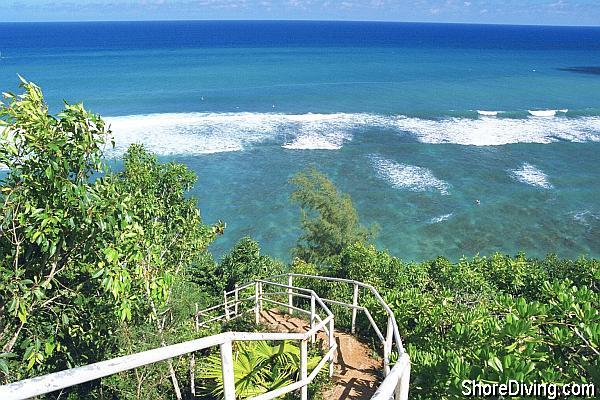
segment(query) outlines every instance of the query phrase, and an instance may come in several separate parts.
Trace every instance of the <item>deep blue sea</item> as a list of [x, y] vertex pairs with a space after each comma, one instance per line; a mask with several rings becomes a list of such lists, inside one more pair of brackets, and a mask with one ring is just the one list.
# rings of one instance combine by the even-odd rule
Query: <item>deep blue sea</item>
[[17, 73], [41, 85], [53, 112], [58, 110], [62, 101], [80, 102], [106, 117], [115, 132], [116, 146], [107, 156], [116, 159], [130, 143], [141, 142], [163, 159], [186, 163], [200, 178], [192, 194], [198, 197], [204, 221], [211, 223], [221, 219], [228, 223], [226, 233], [212, 247], [219, 255], [247, 234], [259, 240], [265, 252], [286, 260], [299, 234], [299, 209], [289, 203], [289, 177], [312, 164], [329, 175], [339, 188], [350, 194], [365, 224], [379, 224], [378, 245], [405, 260], [421, 260], [443, 255], [453, 259], [498, 251], [511, 254], [523, 251], [534, 257], [552, 252], [565, 257], [584, 255], [600, 257], [600, 28], [356, 22], [196, 22], [0, 23], [0, 90], [17, 90]]

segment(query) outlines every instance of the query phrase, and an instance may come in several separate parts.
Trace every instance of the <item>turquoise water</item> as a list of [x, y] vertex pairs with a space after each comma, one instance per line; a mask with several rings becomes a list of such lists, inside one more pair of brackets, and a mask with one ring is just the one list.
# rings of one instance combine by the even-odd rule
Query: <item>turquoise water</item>
[[[218, 255], [246, 234], [258, 239], [267, 253], [286, 259], [299, 233], [299, 211], [289, 203], [289, 177], [309, 165], [315, 165], [352, 197], [364, 223], [380, 225], [378, 244], [405, 260], [421, 260], [442, 254], [454, 259], [479, 253], [524, 251], [538, 257], [552, 251], [566, 257], [600, 254], [600, 76], [591, 69], [568, 71], [563, 68], [600, 66], [600, 29], [422, 24], [246, 22], [182, 22], [168, 23], [0, 24], [0, 87], [4, 90], [16, 90], [16, 72], [41, 85], [53, 110], [58, 109], [61, 99], [81, 101], [111, 121], [118, 147], [108, 155], [117, 158], [130, 142], [142, 142], [165, 160], [184, 162], [200, 176], [194, 191], [206, 222], [227, 221], [227, 232], [212, 248]], [[534, 116], [530, 111], [544, 111], [552, 116]]]

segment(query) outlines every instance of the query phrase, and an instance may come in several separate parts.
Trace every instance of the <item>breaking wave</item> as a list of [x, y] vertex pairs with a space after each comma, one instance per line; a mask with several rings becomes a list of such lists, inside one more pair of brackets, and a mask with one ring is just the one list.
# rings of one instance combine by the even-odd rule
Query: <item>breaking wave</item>
[[431, 190], [436, 190], [444, 195], [448, 195], [448, 183], [435, 177], [431, 171], [427, 168], [399, 163], [383, 158], [377, 155], [371, 155], [370, 157], [377, 175], [388, 182], [393, 186], [399, 188], [419, 192]]
[[544, 172], [532, 165], [528, 163], [523, 163], [520, 169], [511, 170], [512, 175], [519, 181], [533, 186], [545, 189], [552, 189], [553, 185], [549, 181], [547, 176]]
[[485, 117], [476, 119], [460, 118], [454, 118], [438, 120], [431, 120], [404, 117], [406, 118], [397, 118], [394, 124], [397, 128], [411, 133], [421, 142], [434, 144], [449, 143], [464, 145], [487, 146], [520, 143], [538, 143], [545, 144], [560, 141], [580, 142], [593, 141], [600, 141], [600, 117], [567, 118], [563, 117], [547, 118], [528, 118], [516, 119]]
[[553, 117], [558, 113], [563, 113], [563, 114], [568, 112], [568, 109], [561, 109], [559, 110], [528, 110], [528, 113], [533, 116], [538, 117]]
[[240, 151], [257, 144], [267, 142], [289, 149], [299, 150], [312, 149], [337, 150], [356, 135], [367, 130], [385, 130], [424, 143], [439, 144], [448, 143], [462, 145], [489, 146], [517, 143], [550, 143], [560, 141], [580, 142], [600, 141], [600, 116], [586, 116], [571, 118], [562, 116], [543, 118], [536, 117], [522, 118], [505, 118], [486, 116], [475, 118], [461, 118], [428, 119], [404, 116], [360, 113], [307, 114], [251, 113], [172, 113], [163, 114], [136, 115], [105, 118], [111, 124], [115, 137], [116, 151], [119, 155], [132, 143], [143, 143], [152, 151], [161, 155], [188, 154], [202, 154], [222, 152]]
[[444, 214], [430, 219], [429, 223], [432, 224], [440, 223], [447, 220], [454, 215], [452, 214], [454, 213], [450, 213], [448, 214]]
[[499, 112], [497, 111], [479, 110], [477, 110], [477, 113], [482, 116], [497, 116]]
[[175, 113], [167, 114], [134, 115], [130, 116], [107, 118], [115, 137], [115, 149], [117, 153], [123, 153], [131, 143], [142, 143], [152, 152], [162, 155], [187, 154], [202, 154], [243, 150], [247, 145], [265, 140], [277, 134], [277, 126], [274, 119], [267, 114], [235, 113]]

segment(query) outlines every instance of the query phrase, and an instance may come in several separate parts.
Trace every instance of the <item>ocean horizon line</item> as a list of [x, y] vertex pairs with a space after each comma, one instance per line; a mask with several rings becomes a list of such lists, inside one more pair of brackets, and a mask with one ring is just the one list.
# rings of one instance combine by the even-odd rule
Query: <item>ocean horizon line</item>
[[600, 29], [600, 24], [596, 25], [551, 24], [532, 24], [508, 23], [486, 23], [470, 22], [448, 21], [407, 21], [385, 20], [366, 20], [344, 19], [241, 19], [233, 19], [144, 19], [134, 20], [130, 19], [118, 20], [107, 19], [71, 20], [46, 20], [12, 21], [0, 21], [0, 25], [13, 24], [74, 24], [97, 23], [160, 23], [179, 22], [183, 23], [202, 22], [222, 23], [231, 22], [244, 22], [249, 23], [253, 22], [262, 23], [268, 22], [283, 23], [345, 23], [386, 24], [421, 25], [430, 25], [443, 26], [454, 25], [508, 27], [512, 27], [569, 28], [585, 28]]

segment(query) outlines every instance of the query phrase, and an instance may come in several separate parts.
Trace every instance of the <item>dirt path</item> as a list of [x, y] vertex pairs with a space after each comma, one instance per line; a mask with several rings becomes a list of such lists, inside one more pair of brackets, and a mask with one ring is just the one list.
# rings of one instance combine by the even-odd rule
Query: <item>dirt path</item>
[[[380, 371], [382, 370], [382, 362], [372, 358], [369, 347], [350, 334], [342, 332], [335, 332], [335, 337], [338, 347], [335, 357], [335, 366], [333, 378], [334, 385], [323, 393], [325, 399], [330, 400], [355, 399], [370, 399], [375, 392], [379, 382]], [[278, 332], [305, 332], [308, 328], [308, 322], [302, 319], [281, 313], [275, 310], [262, 311], [262, 321], [272, 330]], [[322, 331], [317, 338], [326, 340]]]

